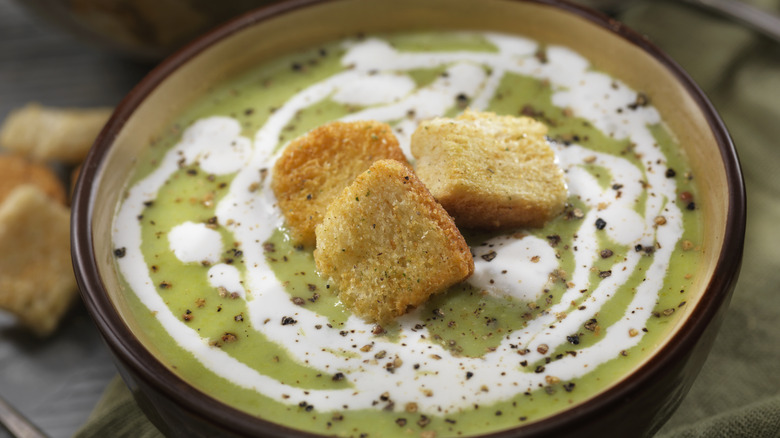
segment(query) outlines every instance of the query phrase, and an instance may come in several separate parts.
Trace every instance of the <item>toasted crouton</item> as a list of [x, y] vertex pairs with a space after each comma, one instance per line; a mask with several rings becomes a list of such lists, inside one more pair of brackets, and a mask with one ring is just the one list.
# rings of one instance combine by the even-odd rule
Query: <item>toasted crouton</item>
[[438, 118], [421, 123], [411, 137], [411, 150], [417, 161], [416, 173], [460, 227], [484, 229], [502, 229], [541, 225], [562, 211], [567, 195], [563, 172], [555, 161], [555, 156], [545, 137], [547, 130], [545, 125], [527, 117], [499, 116], [493, 113], [482, 113], [469, 110], [454, 119]]
[[382, 160], [374, 163], [368, 170], [357, 177], [329, 206], [321, 224], [316, 227], [317, 246], [314, 252], [315, 262], [321, 273], [331, 278], [339, 291], [340, 300], [356, 314], [369, 321], [384, 323], [427, 301], [430, 296], [466, 279], [474, 272], [474, 262], [468, 246], [449, 215], [435, 200], [410, 168], [396, 160]]
[[29, 156], [37, 160], [55, 160], [71, 164], [79, 163], [85, 158], [96, 137], [111, 115], [111, 108], [95, 108], [85, 109], [44, 107], [34, 102], [12, 112], [0, 127], [0, 145], [11, 151]]
[[17, 155], [9, 154], [0, 155], [0, 188], [0, 202], [7, 198], [14, 189], [23, 184], [32, 184], [36, 186], [50, 198], [62, 204], [66, 204], [66, 191], [63, 183], [51, 169], [42, 164], [35, 163]]
[[17, 316], [20, 322], [41, 336], [49, 335], [55, 329], [77, 294], [76, 282], [73, 274], [70, 254], [69, 209], [60, 202], [55, 202], [37, 186], [32, 184], [22, 184], [15, 188], [0, 204], [0, 309], [8, 310]]
[[375, 161], [381, 159], [392, 159], [407, 162], [389, 125], [374, 121], [357, 121], [353, 122], [333, 122], [323, 125], [292, 141], [285, 149], [273, 167], [272, 187], [285, 218], [294, 243], [313, 246], [315, 242], [315, 225], [319, 223], [328, 205], [338, 194]]

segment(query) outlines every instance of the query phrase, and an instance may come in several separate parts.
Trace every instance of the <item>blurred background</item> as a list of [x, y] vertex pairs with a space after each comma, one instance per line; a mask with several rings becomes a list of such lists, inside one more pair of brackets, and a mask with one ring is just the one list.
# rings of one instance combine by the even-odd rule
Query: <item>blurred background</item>
[[[732, 132], [745, 166], [750, 211], [765, 211], [764, 215], [753, 215], [749, 218], [745, 265], [728, 318], [702, 374], [681, 408], [662, 432], [667, 432], [693, 422], [715, 418], [752, 403], [774, 397], [776, 407], [780, 384], [777, 374], [778, 308], [766, 305], [777, 292], [778, 269], [771, 269], [772, 260], [780, 260], [775, 228], [780, 218], [776, 169], [780, 168], [778, 106], [769, 102], [780, 100], [780, 45], [721, 15], [702, 10], [680, 1], [626, 1], [594, 0], [579, 2], [598, 6], [654, 41], [686, 69], [711, 98]], [[265, 1], [155, 0], [0, 0], [0, 122], [13, 110], [33, 101], [56, 107], [114, 106], [161, 58], [208, 28]], [[52, 437], [70, 437], [82, 426], [116, 372], [108, 352], [80, 302], [75, 303], [54, 335], [42, 340], [18, 326], [12, 316], [0, 311], [0, 395]], [[780, 15], [780, 0], [753, 0], [749, 4]], [[743, 391], [723, 382], [736, 380]], [[766, 436], [780, 436], [780, 429], [770, 430]], [[0, 426], [0, 438], [12, 436]], [[742, 338], [722, 333], [743, 333]]]

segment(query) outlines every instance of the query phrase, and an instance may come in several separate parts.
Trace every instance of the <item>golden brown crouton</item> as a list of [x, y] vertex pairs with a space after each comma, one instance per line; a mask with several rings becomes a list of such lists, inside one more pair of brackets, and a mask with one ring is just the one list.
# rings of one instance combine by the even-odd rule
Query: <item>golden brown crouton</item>
[[77, 290], [70, 257], [69, 219], [71, 214], [66, 206], [54, 201], [37, 186], [32, 184], [22, 184], [14, 189], [0, 204], [0, 308], [14, 313], [23, 324], [42, 336], [48, 335], [53, 331], [76, 296]]
[[287, 146], [273, 167], [272, 188], [277, 198], [294, 242], [310, 246], [315, 244], [315, 226], [320, 222], [327, 207], [338, 194], [375, 161], [381, 159], [392, 159], [407, 162], [389, 125], [374, 121], [357, 121], [353, 122], [332, 122], [321, 126], [294, 140]]
[[108, 108], [95, 108], [85, 109], [69, 108], [65, 109], [45, 107], [35, 103], [31, 103], [22, 108], [13, 111], [6, 119], [0, 129], [0, 145], [14, 152], [26, 155], [37, 160], [55, 160], [71, 164], [79, 163], [85, 158], [96, 137], [111, 115], [112, 110]]
[[482, 113], [468, 110], [455, 119], [439, 118], [421, 123], [411, 137], [411, 151], [417, 159], [416, 172], [434, 196], [461, 227], [487, 229], [501, 229], [530, 226], [540, 226], [562, 211], [567, 194], [563, 173], [555, 161], [555, 155], [545, 138], [547, 130], [545, 125], [527, 117], [499, 116], [493, 113]]
[[341, 301], [356, 314], [370, 321], [384, 323], [427, 301], [430, 296], [466, 279], [473, 273], [474, 263], [468, 246], [449, 215], [435, 200], [410, 168], [396, 160], [382, 160], [376, 162], [340, 194], [328, 208], [321, 223], [316, 227], [317, 247], [314, 252], [315, 262], [321, 273], [332, 279], [338, 289]]
[[34, 163], [22, 157], [10, 154], [0, 155], [0, 202], [2, 202], [14, 189], [23, 184], [32, 184], [36, 186], [52, 199], [64, 205], [66, 202], [66, 194], [64, 185], [55, 173], [49, 168], [41, 164]]

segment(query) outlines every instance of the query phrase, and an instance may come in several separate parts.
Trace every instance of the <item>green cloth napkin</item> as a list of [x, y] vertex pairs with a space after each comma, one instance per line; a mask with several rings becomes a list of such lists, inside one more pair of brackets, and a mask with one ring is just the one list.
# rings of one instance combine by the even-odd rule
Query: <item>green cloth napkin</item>
[[[780, 437], [780, 268], [780, 175], [780, 43], [760, 37], [748, 30], [723, 19], [689, 7], [662, 2], [644, 4], [625, 13], [620, 19], [634, 29], [645, 34], [681, 65], [705, 91], [724, 120], [737, 147], [742, 164], [748, 198], [748, 218], [743, 265], [730, 307], [711, 353], [694, 385], [678, 410], [659, 433], [658, 437]], [[780, 14], [780, 0], [764, 0], [759, 6]]]
[[[761, 37], [743, 27], [697, 9], [671, 2], [644, 2], [631, 7], [619, 18], [631, 27], [647, 36], [680, 64], [704, 90], [720, 113], [732, 135], [741, 159], [748, 192], [748, 218], [743, 267], [729, 310], [712, 351], [692, 389], [678, 410], [657, 435], [662, 438], [725, 437], [780, 437], [780, 265], [780, 176], [780, 44]], [[121, 379], [117, 378], [110, 384], [93, 414], [75, 437], [155, 437], [161, 434], [144, 418]], [[754, 3], [780, 14], [780, 0], [764, 0]]]

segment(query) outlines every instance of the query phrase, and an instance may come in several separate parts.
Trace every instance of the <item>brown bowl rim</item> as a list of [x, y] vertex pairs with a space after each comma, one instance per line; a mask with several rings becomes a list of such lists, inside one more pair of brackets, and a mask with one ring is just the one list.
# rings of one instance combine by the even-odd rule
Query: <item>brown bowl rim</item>
[[[159, 64], [120, 103], [96, 140], [84, 164], [74, 192], [71, 223], [73, 265], [82, 298], [97, 327], [117, 359], [132, 370], [135, 376], [160, 391], [186, 411], [215, 423], [224, 429], [240, 435], [258, 435], [278, 437], [314, 437], [321, 436], [286, 427], [254, 416], [229, 406], [190, 386], [161, 363], [136, 339], [116, 311], [104, 288], [98, 270], [91, 227], [94, 196], [93, 183], [103, 160], [127, 119], [168, 75], [217, 42], [256, 23], [312, 5], [339, 0], [292, 0], [273, 4], [251, 11], [224, 24], [195, 40]], [[563, 431], [574, 431], [602, 412], [606, 412], [641, 393], [643, 387], [662, 377], [676, 363], [686, 357], [720, 309], [728, 300], [733, 289], [742, 260], [746, 220], [746, 200], [744, 183], [736, 150], [723, 122], [704, 93], [680, 66], [645, 37], [612, 18], [585, 7], [562, 0], [504, 0], [550, 6], [581, 17], [630, 42], [652, 56], [674, 75], [687, 91], [704, 115], [716, 140], [727, 174], [730, 209], [726, 220], [725, 241], [706, 291], [690, 316], [679, 329], [676, 342], [669, 343], [619, 385], [608, 389], [583, 403], [568, 410], [529, 424], [479, 436], [495, 438], [514, 436], [541, 436]], [[230, 419], [220, 423], [213, 419]]]

